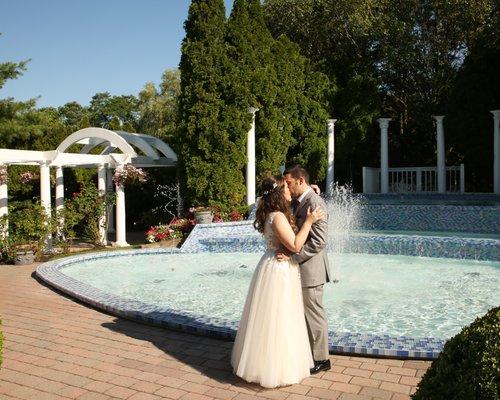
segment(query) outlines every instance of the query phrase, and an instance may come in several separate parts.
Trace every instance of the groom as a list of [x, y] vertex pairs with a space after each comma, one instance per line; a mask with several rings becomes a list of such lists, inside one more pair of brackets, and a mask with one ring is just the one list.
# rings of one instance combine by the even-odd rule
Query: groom
[[[323, 285], [331, 280], [326, 249], [328, 226], [327, 220], [318, 220], [312, 227], [308, 238], [300, 252], [290, 255], [291, 259], [300, 265], [302, 287], [305, 315], [310, 343], [314, 360], [314, 367], [309, 371], [313, 374], [330, 369], [328, 342], [328, 330], [323, 303]], [[309, 185], [309, 173], [303, 168], [297, 165], [284, 170], [283, 175], [292, 196], [292, 207], [297, 225], [300, 229], [306, 218], [308, 209], [313, 210], [319, 206], [326, 211], [327, 207], [324, 201]], [[278, 260], [285, 260], [289, 257], [283, 253], [277, 253]]]

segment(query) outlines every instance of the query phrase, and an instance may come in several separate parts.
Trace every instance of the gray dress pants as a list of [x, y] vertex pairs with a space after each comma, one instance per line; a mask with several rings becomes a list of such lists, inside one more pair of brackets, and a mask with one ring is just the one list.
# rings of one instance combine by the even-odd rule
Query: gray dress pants
[[317, 361], [327, 360], [329, 355], [328, 342], [328, 328], [325, 313], [323, 306], [323, 285], [312, 287], [303, 287], [302, 289], [305, 315], [309, 338], [311, 348], [314, 360]]

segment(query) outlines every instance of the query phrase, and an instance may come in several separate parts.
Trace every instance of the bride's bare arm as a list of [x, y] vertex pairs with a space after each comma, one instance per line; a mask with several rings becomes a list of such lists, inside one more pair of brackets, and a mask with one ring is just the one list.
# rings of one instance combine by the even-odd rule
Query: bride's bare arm
[[306, 241], [310, 230], [313, 223], [320, 219], [326, 218], [324, 210], [318, 208], [312, 212], [309, 212], [304, 223], [296, 236], [293, 230], [285, 215], [280, 212], [275, 215], [272, 226], [274, 232], [277, 236], [282, 244], [289, 250], [294, 253], [299, 252]]

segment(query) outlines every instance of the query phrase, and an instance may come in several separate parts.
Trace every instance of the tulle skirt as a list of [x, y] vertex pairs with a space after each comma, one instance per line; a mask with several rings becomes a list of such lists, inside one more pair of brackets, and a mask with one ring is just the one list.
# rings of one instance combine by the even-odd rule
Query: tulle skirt
[[231, 363], [236, 375], [249, 382], [257, 383], [264, 387], [269, 388], [294, 384], [299, 382], [310, 375], [309, 370], [314, 364], [309, 343], [304, 313], [299, 266], [294, 263], [277, 261], [273, 251], [267, 251], [260, 260], [252, 278], [234, 345], [231, 357]]

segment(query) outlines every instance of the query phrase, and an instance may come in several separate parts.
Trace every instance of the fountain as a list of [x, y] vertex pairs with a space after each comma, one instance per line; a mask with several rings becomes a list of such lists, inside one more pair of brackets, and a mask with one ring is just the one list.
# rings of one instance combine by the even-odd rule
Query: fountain
[[[329, 234], [328, 249], [335, 285], [325, 285], [325, 302], [330, 330], [330, 350], [337, 352], [420, 358], [435, 358], [441, 350], [445, 340], [500, 301], [497, 287], [500, 280], [500, 255], [498, 238], [445, 233], [435, 234], [408, 232], [366, 231], [370, 205], [365, 198], [353, 193], [351, 187], [334, 185], [332, 198], [327, 199], [329, 218]], [[252, 226], [252, 220], [234, 222], [197, 225], [180, 250], [151, 249], [79, 256], [46, 263], [37, 269], [37, 275], [50, 284], [75, 297], [114, 314], [189, 332], [224, 338], [233, 338], [248, 285], [258, 260], [266, 246], [262, 237]], [[383, 217], [391, 220], [402, 216], [385, 215], [390, 210], [382, 209]]]

